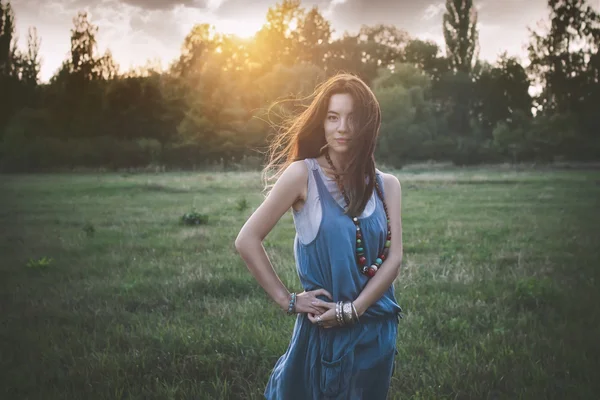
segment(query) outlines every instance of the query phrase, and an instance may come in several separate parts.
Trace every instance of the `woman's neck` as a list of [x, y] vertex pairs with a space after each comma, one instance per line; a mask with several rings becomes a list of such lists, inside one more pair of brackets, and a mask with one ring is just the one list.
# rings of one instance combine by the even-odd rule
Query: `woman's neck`
[[337, 153], [333, 151], [328, 150], [329, 152], [329, 156], [337, 172], [341, 172], [345, 170], [347, 166], [347, 161], [348, 163], [347, 157], [339, 153]]

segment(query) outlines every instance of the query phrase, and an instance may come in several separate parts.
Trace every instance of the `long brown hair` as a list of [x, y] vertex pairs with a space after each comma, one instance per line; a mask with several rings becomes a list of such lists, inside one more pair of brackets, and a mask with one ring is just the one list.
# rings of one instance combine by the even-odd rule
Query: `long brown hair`
[[[356, 76], [344, 73], [333, 76], [318, 86], [312, 95], [307, 98], [311, 102], [299, 115], [286, 121], [269, 147], [269, 160], [262, 173], [266, 182], [277, 179], [292, 162], [310, 158], [317, 158], [327, 149], [324, 128], [324, 124], [331, 96], [335, 94], [348, 94], [353, 98], [352, 139], [350, 145], [346, 170], [338, 172], [348, 195], [350, 202], [346, 212], [351, 215], [359, 215], [366, 205], [373, 191], [375, 182], [375, 167], [374, 152], [381, 123], [381, 113], [379, 103], [370, 88]], [[274, 171], [272, 177], [267, 175]]]

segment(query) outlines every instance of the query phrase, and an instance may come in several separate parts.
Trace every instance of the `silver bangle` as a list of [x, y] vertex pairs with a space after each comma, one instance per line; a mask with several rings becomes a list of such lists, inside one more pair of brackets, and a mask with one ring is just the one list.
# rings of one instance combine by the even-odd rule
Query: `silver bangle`
[[345, 324], [353, 324], [354, 322], [353, 312], [352, 307], [350, 302], [344, 302], [342, 308], [343, 306], [343, 315]]
[[355, 322], [358, 323], [359, 321], [359, 317], [354, 304], [352, 301], [351, 303], [353, 314], [354, 319], [355, 317]]
[[342, 313], [342, 306], [343, 302], [341, 301], [340, 301], [336, 303], [336, 317], [337, 321], [340, 326], [343, 326], [344, 324]]

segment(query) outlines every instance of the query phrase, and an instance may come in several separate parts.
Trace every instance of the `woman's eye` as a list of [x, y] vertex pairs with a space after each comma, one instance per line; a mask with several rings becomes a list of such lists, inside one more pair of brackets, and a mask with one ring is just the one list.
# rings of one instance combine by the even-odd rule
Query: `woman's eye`
[[332, 121], [336, 121], [337, 119], [337, 117], [335, 116], [328, 116], [328, 120], [334, 122]]

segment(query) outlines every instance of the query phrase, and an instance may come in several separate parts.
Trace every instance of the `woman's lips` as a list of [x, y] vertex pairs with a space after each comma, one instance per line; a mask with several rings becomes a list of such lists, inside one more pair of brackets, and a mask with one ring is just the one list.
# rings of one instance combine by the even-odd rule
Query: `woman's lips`
[[345, 144], [349, 142], [349, 139], [334, 139], [340, 144]]

